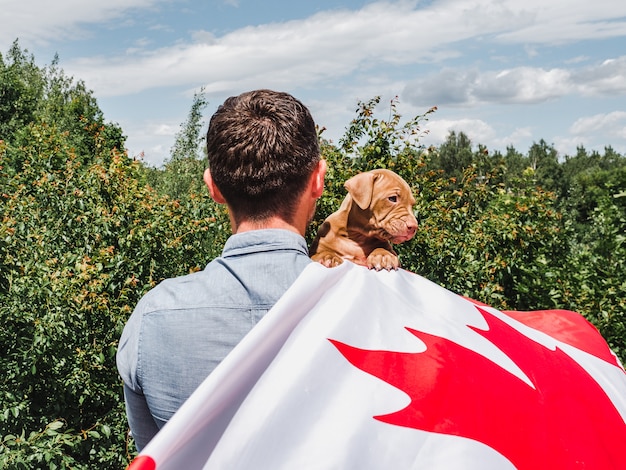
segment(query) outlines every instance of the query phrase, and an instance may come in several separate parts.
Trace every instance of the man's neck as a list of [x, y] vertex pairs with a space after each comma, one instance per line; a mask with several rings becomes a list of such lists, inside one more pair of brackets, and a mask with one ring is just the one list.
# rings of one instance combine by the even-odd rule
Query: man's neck
[[260, 221], [248, 221], [250, 220], [243, 221], [238, 224], [233, 223], [233, 233], [241, 233], [254, 230], [269, 229], [281, 229], [288, 230], [303, 236], [305, 235], [299, 228], [294, 225], [289, 223], [282, 219], [276, 217]]

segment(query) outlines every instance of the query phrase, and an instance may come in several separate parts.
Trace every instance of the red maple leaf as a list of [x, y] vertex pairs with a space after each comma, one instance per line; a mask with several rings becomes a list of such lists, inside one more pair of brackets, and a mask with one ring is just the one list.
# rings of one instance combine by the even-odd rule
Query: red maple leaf
[[421, 353], [362, 350], [334, 340], [330, 340], [351, 364], [407, 393], [412, 401], [402, 410], [374, 418], [386, 423], [432, 432], [466, 437], [484, 443], [506, 457], [517, 469], [565, 469], [572, 468], [609, 469], [626, 468], [626, 424], [604, 390], [580, 365], [560, 349], [551, 350], [527, 337], [488, 312], [477, 307], [488, 323], [488, 331], [469, 327], [496, 345], [520, 367], [533, 384], [534, 388], [480, 354], [444, 338], [406, 328], [426, 344], [427, 350]]

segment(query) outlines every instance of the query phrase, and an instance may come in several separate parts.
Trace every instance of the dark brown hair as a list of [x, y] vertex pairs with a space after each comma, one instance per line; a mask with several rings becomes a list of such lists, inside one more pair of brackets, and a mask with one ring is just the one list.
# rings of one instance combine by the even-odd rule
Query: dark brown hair
[[228, 98], [212, 117], [207, 134], [207, 149], [209, 166], [214, 182], [229, 205], [236, 219], [247, 218], [260, 221], [274, 214], [291, 221], [296, 204], [320, 158], [319, 144], [314, 121], [308, 109], [297, 99], [286, 93], [267, 90], [257, 90]]

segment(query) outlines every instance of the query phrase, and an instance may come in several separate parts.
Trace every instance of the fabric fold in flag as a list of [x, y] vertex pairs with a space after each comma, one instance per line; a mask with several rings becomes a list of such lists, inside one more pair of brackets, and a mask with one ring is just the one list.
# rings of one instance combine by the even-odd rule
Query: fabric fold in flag
[[277, 304], [212, 373], [129, 467], [133, 470], [155, 469], [344, 468], [375, 469], [399, 468], [461, 469], [619, 468], [626, 439], [626, 373], [595, 328], [581, 316], [570, 311], [502, 312], [452, 293], [418, 275], [406, 271], [374, 272], [347, 262], [332, 270], [312, 263]]

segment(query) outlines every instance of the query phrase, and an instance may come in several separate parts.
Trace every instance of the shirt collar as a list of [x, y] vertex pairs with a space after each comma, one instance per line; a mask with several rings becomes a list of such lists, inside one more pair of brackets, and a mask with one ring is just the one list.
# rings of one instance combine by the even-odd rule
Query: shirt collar
[[288, 250], [298, 251], [308, 256], [308, 248], [304, 237], [294, 232], [283, 229], [258, 229], [244, 232], [232, 235], [227, 241], [222, 252], [222, 257], [238, 256], [255, 252], [283, 251]]

